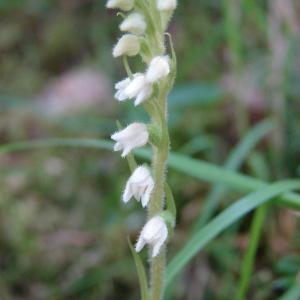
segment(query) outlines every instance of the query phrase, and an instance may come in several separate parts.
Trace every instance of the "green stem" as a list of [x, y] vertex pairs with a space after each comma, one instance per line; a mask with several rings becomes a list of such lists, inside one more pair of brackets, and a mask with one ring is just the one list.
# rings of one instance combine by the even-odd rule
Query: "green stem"
[[166, 250], [162, 248], [159, 255], [153, 259], [152, 258], [150, 274], [151, 274], [151, 294], [150, 299], [153, 300], [161, 300], [163, 295], [165, 283], [166, 258]]
[[167, 153], [166, 152], [159, 149], [154, 149], [153, 164], [153, 173], [155, 181], [155, 186], [153, 191], [152, 198], [149, 204], [148, 211], [149, 218], [150, 218], [156, 215], [162, 211], [164, 203], [163, 199], [164, 197], [164, 181], [166, 166]]
[[[151, 116], [154, 124], [160, 126], [161, 138], [161, 144], [153, 146], [153, 155], [152, 166], [155, 185], [148, 209], [148, 219], [162, 212], [164, 208], [164, 190], [166, 179], [166, 168], [169, 151], [169, 140], [167, 120], [167, 96], [170, 86], [166, 86], [162, 82], [159, 86], [157, 108], [159, 113]], [[151, 287], [150, 300], [161, 300], [163, 296], [165, 281], [166, 259], [166, 251], [165, 247], [160, 252], [160, 254], [154, 258], [150, 257], [150, 285]], [[149, 3], [149, 12], [154, 30], [149, 37], [151, 41], [151, 47], [156, 56], [165, 54], [164, 35], [162, 29], [160, 13], [156, 9], [156, 0], [151, 0]], [[166, 79], [166, 80], [170, 80], [171, 77]]]
[[[229, 61], [230, 65], [231, 71], [235, 76], [239, 76], [242, 68], [243, 57], [242, 52], [243, 48], [241, 34], [241, 0], [226, 0], [223, 2], [224, 12], [224, 21], [225, 33], [228, 46]], [[235, 99], [234, 103], [235, 107], [235, 120], [237, 133], [239, 137], [242, 137], [247, 130], [249, 126], [249, 118], [247, 109], [245, 105], [241, 99]]]
[[[153, 169], [153, 173], [155, 181], [155, 186], [153, 191], [152, 198], [149, 204], [148, 211], [149, 218], [161, 213], [164, 207], [164, 191], [166, 172], [166, 165], [168, 156], [169, 148], [169, 142], [168, 135], [163, 135], [161, 145], [157, 147], [154, 146], [153, 164], [152, 165]], [[156, 258], [151, 258], [151, 265], [150, 269], [151, 281], [150, 283], [151, 287], [151, 300], [158, 300], [162, 299], [164, 288], [164, 281], [166, 265], [166, 251], [164, 247]], [[167, 132], [167, 125], [166, 120], [162, 125], [162, 132]], [[164, 103], [163, 108], [163, 112], [165, 114], [166, 106]], [[162, 101], [166, 103], [166, 100]]]
[[251, 226], [250, 239], [249, 245], [243, 261], [242, 267], [241, 276], [238, 286], [238, 291], [235, 300], [244, 300], [249, 286], [254, 263], [259, 241], [261, 234], [262, 228], [266, 213], [267, 209], [267, 205], [266, 204], [259, 207], [255, 212]]

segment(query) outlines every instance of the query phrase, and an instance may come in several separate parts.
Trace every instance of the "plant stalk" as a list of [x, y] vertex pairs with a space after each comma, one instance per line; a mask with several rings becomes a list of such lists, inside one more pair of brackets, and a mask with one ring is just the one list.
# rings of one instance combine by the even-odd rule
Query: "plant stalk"
[[235, 300], [245, 300], [248, 288], [249, 288], [251, 276], [259, 242], [264, 221], [267, 209], [267, 204], [265, 204], [256, 209], [251, 226], [250, 239], [246, 254], [245, 255], [242, 266], [241, 277], [238, 286], [238, 291]]

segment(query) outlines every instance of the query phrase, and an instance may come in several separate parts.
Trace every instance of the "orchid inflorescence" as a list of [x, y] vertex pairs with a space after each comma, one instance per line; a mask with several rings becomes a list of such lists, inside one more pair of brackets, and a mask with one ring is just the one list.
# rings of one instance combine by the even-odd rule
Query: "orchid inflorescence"
[[[138, 147], [142, 147], [149, 143], [153, 148], [152, 168], [146, 165], [136, 166], [128, 180], [121, 199], [125, 204], [133, 198], [141, 202], [143, 207], [147, 207], [148, 213], [148, 220], [141, 232], [135, 248], [136, 252], [140, 252], [147, 243], [152, 250], [151, 254], [152, 260], [152, 269], [159, 270], [163, 274], [164, 264], [163, 258], [164, 256], [163, 249], [174, 223], [175, 215], [170, 223], [168, 211], [165, 206], [166, 165], [169, 149], [169, 138], [167, 122], [167, 96], [173, 84], [176, 71], [176, 60], [170, 36], [165, 31], [175, 8], [177, 4], [177, 0], [109, 0], [106, 7], [122, 10], [119, 14], [123, 19], [119, 27], [123, 34], [113, 48], [112, 54], [115, 58], [122, 57], [127, 77], [115, 84], [115, 98], [120, 102], [132, 99], [135, 106], [142, 105], [152, 120], [149, 124], [138, 122], [133, 123], [110, 136], [115, 142], [114, 151], [122, 151], [121, 157], [132, 157], [131, 151]], [[146, 66], [144, 72], [132, 72], [128, 62], [128, 57], [139, 55], [142, 61]], [[155, 294], [162, 295], [162, 283], [159, 283], [159, 277], [164, 275], [152, 274], [152, 278], [156, 276], [156, 285], [161, 285], [155, 288], [155, 283], [151, 283], [157, 291], [152, 291], [152, 299], [156, 299]], [[170, 42], [171, 56], [167, 54], [165, 42], [167, 36]], [[154, 260], [160, 255], [160, 259]]]

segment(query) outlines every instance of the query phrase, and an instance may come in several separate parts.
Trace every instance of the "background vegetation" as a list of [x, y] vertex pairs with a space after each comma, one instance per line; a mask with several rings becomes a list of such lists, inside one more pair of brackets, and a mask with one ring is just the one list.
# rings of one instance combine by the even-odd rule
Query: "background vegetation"
[[[178, 79], [169, 100], [170, 109], [169, 116], [172, 151], [221, 166], [223, 170], [239, 171], [258, 179], [271, 182], [286, 178], [300, 177], [300, 55], [300, 6], [297, 0], [202, 0], [198, 1], [181, 1], [170, 28], [178, 58]], [[143, 212], [134, 204], [125, 208], [120, 201], [120, 195], [129, 173], [125, 162], [109, 151], [77, 147], [50, 147], [42, 149], [0, 154], [0, 300], [66, 299], [139, 299], [138, 283], [126, 236], [135, 239], [143, 223]], [[133, 120], [145, 120], [145, 115], [130, 104], [116, 105], [113, 95], [113, 83], [124, 76], [121, 63], [112, 59], [111, 48], [117, 36], [119, 19], [114, 12], [105, 10], [105, 0], [0, 0], [0, 144], [4, 145], [19, 141], [53, 138], [80, 138], [107, 139], [116, 128], [116, 118], [125, 124]], [[259, 215], [256, 211], [257, 238], [261, 234], [248, 296], [254, 300], [278, 299], [294, 287], [299, 279], [300, 257], [299, 213], [276, 205], [265, 205]], [[249, 244], [250, 230], [253, 214], [249, 214], [226, 231], [198, 253], [176, 280], [168, 294], [170, 299], [203, 300], [233, 299], [240, 277], [243, 258]], [[190, 236], [225, 208], [247, 192], [220, 184], [204, 169], [197, 176], [187, 164], [184, 172], [182, 165], [170, 169], [169, 175], [178, 207], [177, 231], [170, 244], [170, 259], [184, 245]]]

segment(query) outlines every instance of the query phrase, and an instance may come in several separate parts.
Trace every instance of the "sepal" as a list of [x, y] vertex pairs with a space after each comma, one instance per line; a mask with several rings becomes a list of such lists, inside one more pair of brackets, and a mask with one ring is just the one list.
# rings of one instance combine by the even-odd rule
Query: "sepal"
[[152, 124], [147, 125], [147, 129], [149, 134], [149, 142], [157, 147], [161, 146], [160, 145], [162, 140], [162, 136], [160, 128], [155, 124], [151, 123]]

